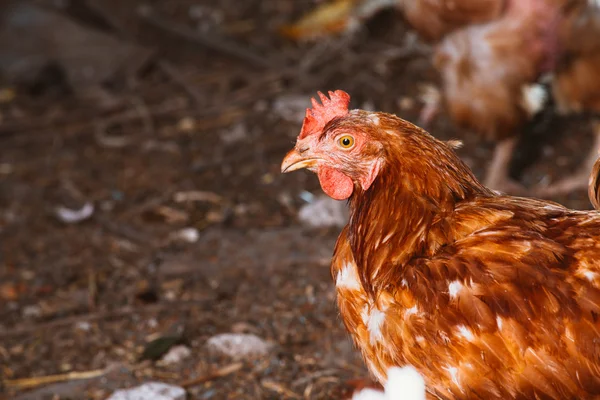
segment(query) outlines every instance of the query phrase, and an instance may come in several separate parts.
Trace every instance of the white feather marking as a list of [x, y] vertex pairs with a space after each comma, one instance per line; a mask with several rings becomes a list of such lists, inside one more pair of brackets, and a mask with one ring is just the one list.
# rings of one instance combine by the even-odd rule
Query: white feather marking
[[426, 391], [425, 382], [423, 378], [415, 368], [411, 366], [407, 366], [402, 368], [393, 367], [388, 370], [388, 379], [385, 385], [385, 400], [392, 400], [403, 399], [408, 400], [426, 400]]
[[366, 388], [354, 393], [352, 397], [352, 400], [386, 400], [386, 398], [385, 393], [382, 392], [378, 390], [369, 388]]
[[565, 327], [565, 337], [570, 340], [570, 341], [575, 342], [575, 338], [572, 331], [567, 327], [566, 329]]
[[590, 281], [592, 281], [596, 278], [597, 274], [595, 272], [588, 270], [583, 270], [585, 271], [581, 271], [584, 276]]
[[380, 120], [379, 117], [375, 114], [370, 114], [369, 113], [368, 118], [371, 122], [372, 123], [377, 126], [378, 125], [380, 124]]
[[457, 280], [451, 282], [448, 287], [449, 291], [449, 294], [451, 298], [456, 298], [458, 294], [462, 289], [463, 288], [463, 284]]
[[467, 339], [469, 341], [473, 341], [475, 337], [471, 330], [464, 325], [459, 325], [457, 328], [460, 335]]
[[369, 317], [370, 316], [369, 307], [368, 305], [365, 305], [361, 313], [361, 317], [362, 321], [365, 326], [368, 325]]
[[401, 285], [404, 287], [408, 287], [408, 283], [406, 279], [402, 279], [401, 281]]
[[391, 232], [389, 233], [383, 238], [382, 243], [385, 243], [393, 236], [394, 232]]
[[375, 389], [367, 388], [353, 394], [352, 400], [396, 400], [400, 399], [407, 400], [426, 400], [426, 388], [424, 379], [414, 367], [410, 366], [404, 367], [392, 367], [387, 370], [387, 380], [384, 386], [384, 392]]
[[502, 330], [503, 322], [502, 318], [499, 316], [498, 315], [496, 319], [498, 330], [502, 331], [500, 330]]
[[372, 345], [381, 340], [382, 339], [381, 326], [385, 319], [385, 309], [381, 310], [377, 308], [370, 309], [369, 305], [365, 305], [362, 310], [361, 315], [362, 320], [370, 334], [370, 341]]
[[410, 308], [405, 311], [405, 317], [407, 317], [411, 315], [416, 314], [418, 313], [418, 309], [417, 305], [414, 305], [414, 306]]
[[382, 338], [381, 326], [385, 319], [385, 312], [375, 308], [370, 312], [367, 324], [366, 324], [370, 334], [370, 342], [373, 346], [377, 342], [381, 340]]
[[522, 102], [525, 109], [531, 117], [536, 114], [543, 109], [545, 103], [549, 95], [543, 85], [537, 84], [532, 84], [530, 85], [525, 85], [521, 88], [522, 96]]
[[460, 387], [460, 383], [458, 377], [458, 370], [456, 367], [448, 366], [449, 367], [445, 367], [444, 369], [449, 372], [451, 379], [453, 383]]
[[440, 337], [446, 344], [450, 343], [450, 339], [446, 333], [447, 332], [441, 331], [439, 331], [439, 335]]
[[346, 263], [338, 273], [336, 280], [336, 285], [338, 288], [342, 288], [354, 290], [359, 290], [361, 288], [355, 265], [351, 263]]

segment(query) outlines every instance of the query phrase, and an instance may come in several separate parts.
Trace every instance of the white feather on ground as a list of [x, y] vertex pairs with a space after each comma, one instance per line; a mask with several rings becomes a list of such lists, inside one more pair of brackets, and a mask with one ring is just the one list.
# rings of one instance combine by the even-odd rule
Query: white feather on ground
[[374, 389], [364, 389], [359, 392], [354, 393], [352, 400], [425, 400], [426, 396], [425, 381], [415, 368], [411, 366], [401, 368], [397, 367], [393, 367], [388, 370], [388, 380], [384, 387], [385, 393]]

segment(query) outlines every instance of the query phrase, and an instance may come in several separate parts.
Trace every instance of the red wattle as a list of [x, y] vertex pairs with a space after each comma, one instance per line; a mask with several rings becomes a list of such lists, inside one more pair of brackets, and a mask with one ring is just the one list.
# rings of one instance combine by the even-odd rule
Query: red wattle
[[336, 200], [344, 200], [350, 197], [354, 189], [354, 185], [351, 179], [346, 175], [336, 169], [325, 166], [319, 166], [317, 174], [322, 188], [327, 195]]

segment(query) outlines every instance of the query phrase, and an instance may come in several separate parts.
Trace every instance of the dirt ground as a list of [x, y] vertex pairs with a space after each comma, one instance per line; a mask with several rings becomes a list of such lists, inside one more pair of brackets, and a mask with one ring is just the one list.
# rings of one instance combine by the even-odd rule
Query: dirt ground
[[[437, 78], [426, 55], [409, 49], [415, 46], [399, 14], [382, 12], [351, 37], [334, 38], [314, 43], [295, 44], [279, 37], [277, 28], [315, 5], [315, 1], [250, 0], [243, 2], [198, 0], [113, 2], [99, 2], [114, 26], [101, 21], [104, 28], [155, 50], [155, 57], [131, 79], [108, 87], [113, 104], [109, 109], [77, 96], [77, 89], [32, 91], [6, 85], [0, 88], [0, 375], [0, 398], [37, 399], [102, 399], [116, 389], [151, 380], [185, 385], [191, 398], [214, 399], [339, 398], [348, 386], [347, 381], [366, 376], [366, 369], [350, 344], [336, 310], [328, 262], [339, 229], [313, 229], [301, 226], [296, 218], [303, 191], [320, 194], [317, 179], [308, 173], [279, 174], [280, 162], [298, 134], [305, 102], [318, 90], [344, 89], [354, 97], [352, 105], [396, 113], [414, 121], [422, 105], [418, 97], [420, 85], [435, 84]], [[572, 170], [591, 140], [587, 121], [550, 118], [527, 139], [516, 157], [516, 164], [528, 165], [521, 178], [526, 184], [555, 179]], [[212, 335], [226, 332], [251, 332], [274, 345], [267, 356], [237, 361], [210, 352], [205, 344]], [[456, 130], [443, 113], [428, 130], [441, 139], [459, 138], [466, 143], [459, 153], [480, 177], [493, 148], [473, 133]], [[153, 340], [161, 338], [168, 343], [183, 343], [192, 350], [191, 356], [168, 367], [152, 360], [162, 353]], [[65, 222], [69, 210], [76, 210], [87, 204], [95, 207], [90, 218], [74, 223]], [[575, 208], [590, 208], [585, 192], [554, 200]], [[72, 379], [56, 383], [25, 379], [70, 374]], [[70, 16], [88, 24], [98, 21], [75, 7]], [[185, 38], [174, 27], [200, 33], [200, 38]], [[531, 159], [531, 149], [538, 150], [534, 162], [524, 163]], [[144, 351], [156, 353], [141, 360]], [[211, 36], [217, 44], [201, 40]]]

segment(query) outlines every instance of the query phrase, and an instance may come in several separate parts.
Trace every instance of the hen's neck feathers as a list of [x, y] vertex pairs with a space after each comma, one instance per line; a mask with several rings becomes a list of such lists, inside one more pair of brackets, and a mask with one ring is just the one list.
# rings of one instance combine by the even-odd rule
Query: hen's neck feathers
[[448, 144], [438, 140], [419, 128], [403, 120], [391, 117], [381, 118], [383, 126], [388, 125], [380, 139], [384, 144], [385, 164], [371, 187], [366, 192], [357, 188], [349, 203], [351, 212], [348, 232], [350, 242], [363, 286], [373, 295], [385, 285], [396, 283], [394, 279], [401, 275], [399, 269], [410, 259], [431, 253], [445, 243], [444, 232], [431, 229], [434, 224], [443, 224], [444, 215], [453, 211], [458, 202], [480, 196], [494, 196], [492, 192], [479, 183], [468, 167], [461, 161]]

